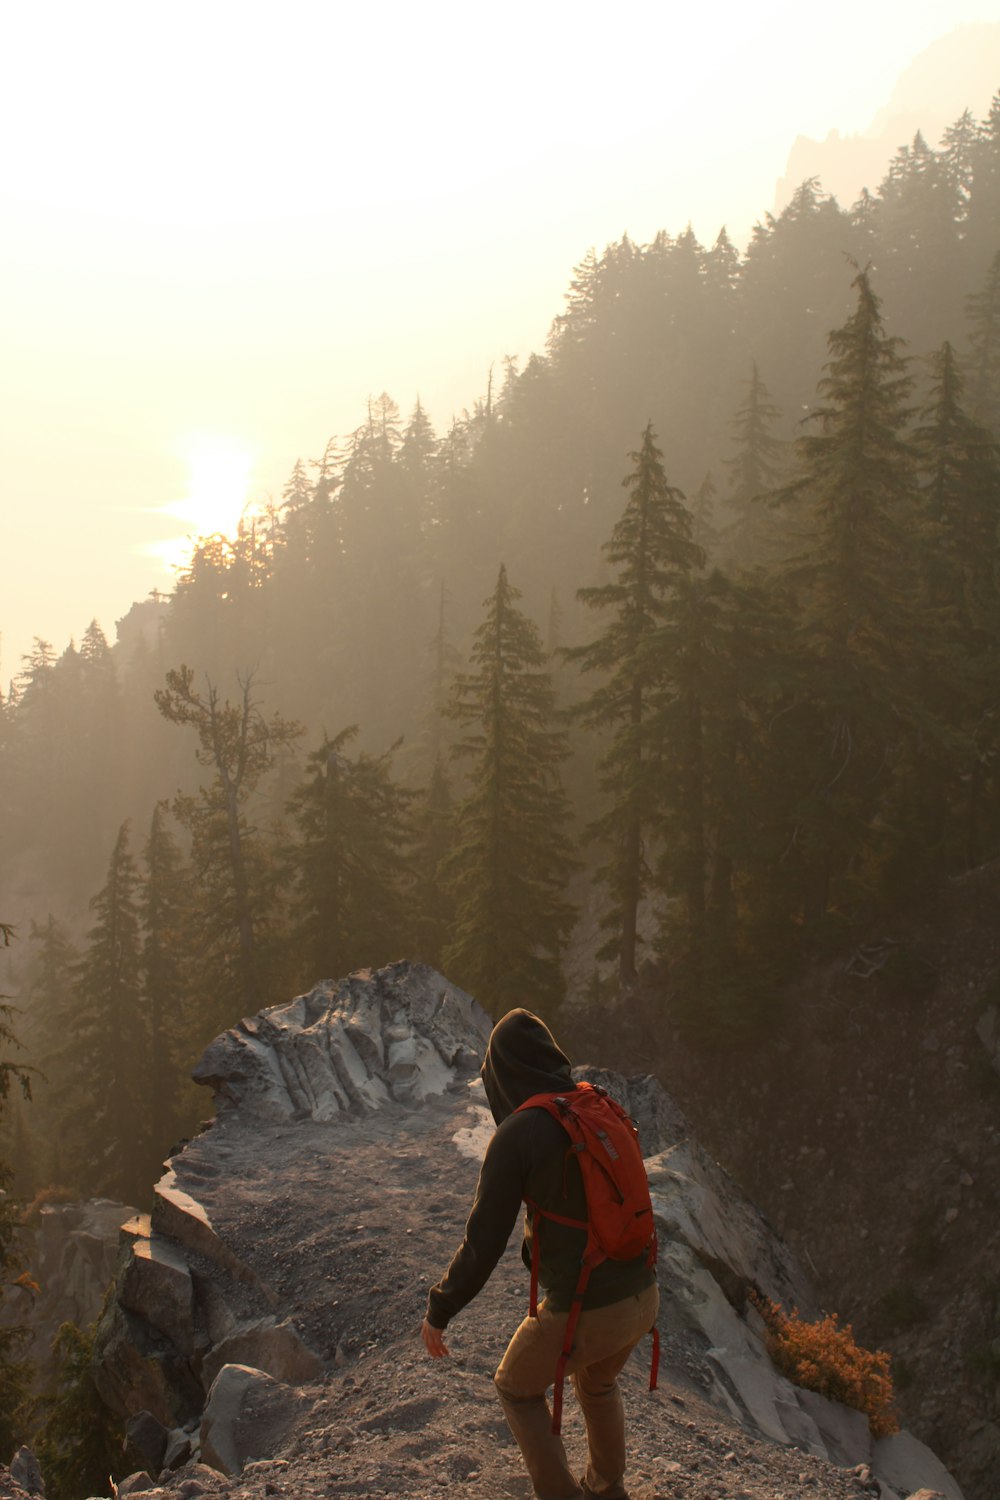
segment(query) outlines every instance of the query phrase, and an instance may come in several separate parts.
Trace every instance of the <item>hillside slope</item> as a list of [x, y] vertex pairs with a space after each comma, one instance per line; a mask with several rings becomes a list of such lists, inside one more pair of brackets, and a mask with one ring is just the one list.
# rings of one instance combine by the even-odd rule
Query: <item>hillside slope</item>
[[836, 958], [812, 965], [789, 988], [778, 1030], [725, 1054], [708, 1054], [689, 1046], [664, 1017], [663, 1000], [648, 993], [599, 1031], [614, 1067], [653, 1067], [683, 1108], [700, 1138], [760, 1206], [809, 1270], [824, 1306], [853, 1324], [860, 1343], [892, 1352], [902, 1419], [947, 1462], [972, 1500], [993, 1500], [1000, 1491], [1000, 1060], [995, 1035], [1000, 986], [1000, 865], [1000, 860], [948, 882], [906, 917], [860, 931]]

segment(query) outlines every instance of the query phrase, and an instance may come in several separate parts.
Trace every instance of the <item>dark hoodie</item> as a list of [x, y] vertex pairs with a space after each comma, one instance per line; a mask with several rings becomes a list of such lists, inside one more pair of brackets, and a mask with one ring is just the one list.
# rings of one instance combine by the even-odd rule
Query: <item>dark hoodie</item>
[[[570, 1063], [543, 1022], [529, 1011], [518, 1008], [506, 1014], [493, 1029], [481, 1071], [485, 1092], [498, 1128], [487, 1149], [464, 1238], [443, 1280], [429, 1291], [427, 1321], [440, 1329], [479, 1293], [502, 1255], [526, 1197], [566, 1217], [586, 1220], [586, 1201], [578, 1163], [568, 1153], [568, 1135], [543, 1108], [515, 1113], [524, 1102], [538, 1093], [566, 1093], [574, 1090]], [[556, 1312], [569, 1311], [579, 1272], [586, 1232], [545, 1220], [541, 1235], [539, 1279], [549, 1308]], [[602, 1307], [643, 1290], [655, 1277], [642, 1255], [633, 1262], [604, 1261], [593, 1270], [583, 1306]], [[533, 1214], [526, 1213], [522, 1258], [530, 1268]]]

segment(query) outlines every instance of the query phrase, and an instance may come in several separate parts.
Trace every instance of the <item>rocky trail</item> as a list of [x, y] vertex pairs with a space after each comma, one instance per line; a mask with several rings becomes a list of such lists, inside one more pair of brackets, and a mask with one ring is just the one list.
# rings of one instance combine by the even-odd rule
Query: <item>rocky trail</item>
[[[327, 988], [234, 1028], [210, 1048], [199, 1069], [218, 1099], [216, 1121], [174, 1158], [158, 1188], [152, 1220], [127, 1224], [116, 1292], [98, 1337], [102, 1394], [132, 1419], [146, 1467], [118, 1485], [117, 1495], [266, 1497], [364, 1496], [379, 1500], [438, 1495], [530, 1500], [531, 1490], [493, 1393], [492, 1374], [528, 1299], [517, 1234], [483, 1293], [448, 1329], [449, 1359], [431, 1362], [418, 1335], [429, 1283], [440, 1277], [461, 1237], [491, 1123], [475, 1070], [490, 1023], [469, 998], [420, 966], [400, 965]], [[595, 1075], [617, 1091], [640, 1123], [661, 1237], [663, 1367], [658, 1391], [647, 1392], [649, 1349], [640, 1346], [625, 1373], [633, 1500], [795, 1500], [801, 1497], [961, 1497], [961, 1490], [929, 1451], [905, 1433], [873, 1444], [863, 1416], [791, 1386], [770, 1365], [754, 1317], [732, 1287], [754, 1283], [769, 1296], [808, 1308], [811, 1291], [802, 1273], [761, 1217], [689, 1135], [682, 1115], [655, 1081]], [[570, 1398], [563, 1429], [571, 1459], [584, 1466], [582, 1423]], [[24, 1464], [0, 1472], [0, 1497], [24, 1500]]]

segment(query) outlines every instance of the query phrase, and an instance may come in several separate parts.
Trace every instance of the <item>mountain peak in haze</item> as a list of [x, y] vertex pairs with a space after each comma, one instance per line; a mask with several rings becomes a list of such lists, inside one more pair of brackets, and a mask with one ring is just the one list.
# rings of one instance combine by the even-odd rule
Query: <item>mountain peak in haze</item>
[[1000, 87], [1000, 22], [984, 22], [961, 25], [923, 50], [901, 74], [888, 101], [863, 134], [845, 136], [833, 128], [822, 142], [806, 136], [797, 137], [789, 155], [785, 173], [776, 186], [774, 213], [780, 213], [803, 180], [815, 177], [845, 208], [855, 202], [864, 187], [874, 192], [885, 175], [892, 156], [920, 130], [929, 145], [936, 145], [943, 131], [968, 108], [978, 119], [986, 115], [994, 92]]

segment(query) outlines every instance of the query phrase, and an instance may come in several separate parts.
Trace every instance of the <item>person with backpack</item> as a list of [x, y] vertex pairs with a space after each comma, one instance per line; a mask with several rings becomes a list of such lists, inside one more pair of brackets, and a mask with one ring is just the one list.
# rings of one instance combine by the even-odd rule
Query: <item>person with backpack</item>
[[[442, 1334], [450, 1321], [482, 1290], [504, 1250], [523, 1203], [527, 1204], [522, 1258], [532, 1272], [531, 1310], [514, 1334], [493, 1378], [508, 1423], [519, 1446], [538, 1500], [628, 1500], [623, 1484], [626, 1460], [624, 1411], [617, 1376], [637, 1343], [649, 1332], [654, 1332], [654, 1367], [650, 1385], [655, 1386], [657, 1289], [655, 1274], [656, 1245], [648, 1188], [635, 1128], [623, 1110], [602, 1091], [573, 1082], [570, 1063], [543, 1021], [523, 1008], [505, 1014], [492, 1031], [481, 1073], [487, 1099], [498, 1127], [485, 1154], [465, 1236], [443, 1279], [430, 1290], [421, 1336], [432, 1358], [449, 1353]], [[589, 1464], [580, 1482], [570, 1470], [560, 1432], [563, 1374], [570, 1375], [586, 1424]], [[550, 1414], [546, 1393], [554, 1385], [553, 1409]], [[546, 1293], [537, 1305], [536, 1284]]]

